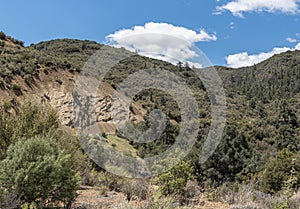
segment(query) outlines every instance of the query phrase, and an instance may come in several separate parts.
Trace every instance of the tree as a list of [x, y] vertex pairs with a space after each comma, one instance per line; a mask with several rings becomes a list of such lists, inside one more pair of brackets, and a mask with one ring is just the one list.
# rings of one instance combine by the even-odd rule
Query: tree
[[277, 151], [281, 151], [283, 149], [288, 149], [289, 151], [296, 152], [298, 147], [298, 142], [296, 137], [295, 130], [290, 126], [292, 125], [282, 125], [278, 130], [278, 134], [275, 138], [275, 146], [277, 150]]
[[71, 157], [62, 150], [52, 141], [41, 137], [36, 137], [25, 141], [20, 140], [15, 144], [10, 146], [7, 152], [7, 157], [0, 164], [0, 188], [9, 193], [16, 193], [21, 200], [30, 204], [33, 203], [37, 204], [38, 208], [49, 206], [53, 206], [60, 203], [64, 204], [66, 208], [70, 208], [71, 204], [75, 199], [77, 190], [79, 186], [79, 176], [72, 169]]
[[249, 146], [248, 141], [246, 137], [243, 133], [238, 131], [237, 127], [234, 125], [230, 125], [225, 128], [222, 140], [219, 145], [217, 149], [214, 153], [204, 164], [200, 165], [199, 172], [198, 180], [202, 181], [211, 180], [213, 185], [217, 186], [221, 183], [228, 181], [234, 181], [239, 174], [243, 174], [244, 171], [250, 172], [252, 172], [250, 168], [254, 166], [250, 163], [253, 153], [253, 149]]
[[1, 40], [5, 40], [6, 38], [6, 36], [4, 32], [0, 31], [0, 38]]
[[283, 189], [291, 176], [291, 171], [293, 175], [293, 176], [297, 178], [297, 182], [295, 182], [293, 186], [294, 186], [299, 189], [300, 181], [300, 167], [298, 163], [299, 163], [299, 155], [294, 155], [289, 151], [285, 149], [284, 148], [281, 152], [277, 153], [276, 157], [270, 160], [271, 161], [267, 164], [266, 168], [263, 172], [262, 178], [260, 180], [260, 189], [265, 192], [270, 193], [275, 193]]

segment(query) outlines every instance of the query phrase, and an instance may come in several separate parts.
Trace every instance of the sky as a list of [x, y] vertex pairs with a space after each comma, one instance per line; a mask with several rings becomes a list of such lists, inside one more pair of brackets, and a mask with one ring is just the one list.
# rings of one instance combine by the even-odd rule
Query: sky
[[170, 59], [166, 61], [178, 60], [187, 61], [192, 59], [195, 54], [191, 46], [198, 48], [206, 55], [213, 65], [220, 65], [232, 67], [239, 67], [252, 65], [268, 58], [275, 54], [290, 50], [300, 50], [300, 0], [159, 0], [88, 0], [84, 1], [64, 0], [16, 0], [1, 2], [0, 23], [0, 30], [13, 37], [23, 41], [28, 45], [42, 41], [60, 38], [72, 38], [86, 40], [93, 40], [98, 42], [126, 48], [140, 53], [140, 54], [162, 59], [167, 59], [159, 55], [166, 54]]

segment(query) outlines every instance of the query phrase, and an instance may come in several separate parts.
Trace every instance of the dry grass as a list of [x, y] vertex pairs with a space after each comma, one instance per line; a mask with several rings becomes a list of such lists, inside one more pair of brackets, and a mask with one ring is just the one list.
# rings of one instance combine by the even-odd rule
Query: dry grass
[[274, 195], [266, 194], [259, 191], [255, 190], [253, 185], [249, 184], [249, 185], [225, 184], [222, 186], [211, 195], [211, 199], [222, 202], [230, 204], [230, 209], [300, 209], [300, 190], [296, 193], [290, 198], [281, 193]]

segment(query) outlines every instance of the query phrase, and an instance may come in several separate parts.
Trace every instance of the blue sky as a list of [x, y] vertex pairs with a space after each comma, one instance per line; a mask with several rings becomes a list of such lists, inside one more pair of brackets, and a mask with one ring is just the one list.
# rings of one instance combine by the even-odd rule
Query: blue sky
[[[189, 33], [193, 43], [206, 54], [214, 65], [225, 65], [236, 67], [249, 65], [265, 59], [275, 53], [288, 50], [300, 49], [300, 25], [299, 0], [177, 0], [165, 0], [161, 1], [155, 0], [148, 1], [136, 0], [89, 0], [85, 1], [57, 0], [16, 0], [1, 2], [0, 29], [7, 34], [24, 41], [26, 45], [40, 41], [61, 38], [70, 38], [94, 40], [100, 43], [109, 43], [107, 38], [110, 34], [110, 41], [121, 45], [120, 38], [122, 29], [127, 29], [127, 33], [135, 35], [144, 28], [144, 32], [157, 32], [158, 28], [166, 29], [166, 33], [170, 30], [176, 33]], [[134, 29], [135, 26], [143, 27]]]

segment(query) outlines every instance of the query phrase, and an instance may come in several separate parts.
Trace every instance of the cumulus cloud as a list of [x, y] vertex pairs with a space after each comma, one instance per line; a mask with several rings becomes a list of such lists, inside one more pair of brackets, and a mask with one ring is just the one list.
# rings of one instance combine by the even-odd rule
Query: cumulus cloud
[[120, 30], [114, 33], [107, 36], [106, 39], [108, 43], [116, 47], [123, 47], [128, 50], [138, 53], [145, 56], [170, 62], [174, 64], [179, 61], [186, 62], [196, 57], [197, 53], [193, 49], [193, 45], [198, 42], [216, 41], [217, 39], [216, 35], [207, 33], [203, 28], [198, 32], [182, 27], [176, 26], [166, 23], [158, 23], [150, 22], [142, 26], [134, 26], [133, 28]]
[[296, 43], [297, 41], [298, 40], [290, 37], [289, 36], [286, 40], [291, 43]]
[[280, 12], [287, 14], [295, 14], [299, 12], [298, 5], [299, 0], [235, 0], [224, 5], [216, 7], [216, 14], [219, 14], [227, 10], [231, 12], [234, 16], [243, 17], [243, 13], [246, 12], [267, 12], [271, 13]]
[[275, 48], [270, 52], [265, 52], [257, 54], [250, 55], [246, 52], [239, 53], [230, 55], [226, 57], [227, 66], [229, 67], [236, 68], [242, 67], [251, 66], [255, 64], [259, 63], [273, 56], [273, 55], [282, 53], [290, 50], [292, 51], [296, 50], [300, 50], [300, 43], [299, 43], [293, 48], [285, 47], [279, 48]]

